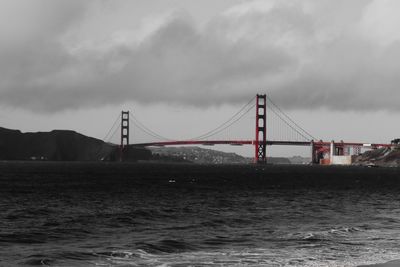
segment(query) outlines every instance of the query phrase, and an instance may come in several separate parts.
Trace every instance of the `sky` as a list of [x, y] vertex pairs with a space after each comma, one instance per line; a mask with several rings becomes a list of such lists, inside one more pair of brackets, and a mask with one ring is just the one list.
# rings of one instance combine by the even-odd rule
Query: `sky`
[[[393, 0], [200, 0], [33, 0], [0, 0], [0, 127], [32, 132], [56, 129], [69, 129], [102, 139], [122, 110], [129, 110], [150, 129], [172, 139], [185, 139], [199, 135], [221, 124], [258, 93], [267, 93], [291, 118], [319, 139], [385, 143], [400, 136], [400, 124], [396, 120], [400, 114], [400, 16], [400, 1]], [[302, 150], [275, 147], [270, 149], [273, 155], [302, 154]], [[252, 135], [254, 115], [247, 120], [246, 131], [238, 130], [238, 135]], [[239, 148], [238, 153], [252, 155], [252, 148]]]

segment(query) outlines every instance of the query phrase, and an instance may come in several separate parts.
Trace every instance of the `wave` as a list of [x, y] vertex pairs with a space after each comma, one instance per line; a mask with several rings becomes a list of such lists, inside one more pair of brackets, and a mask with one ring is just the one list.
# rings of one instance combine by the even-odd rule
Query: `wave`
[[370, 265], [360, 265], [357, 267], [396, 267], [400, 266], [400, 260], [391, 260], [393, 261], [389, 261], [385, 263], [374, 264]]
[[23, 260], [19, 265], [42, 266], [87, 266], [91, 262], [95, 261], [98, 257], [91, 253], [76, 251], [64, 251], [60, 252], [54, 252], [47, 254], [34, 254], [30, 255]]
[[[223, 267], [228, 266], [288, 266], [309, 267], [332, 266], [363, 266], [363, 264], [372, 264], [375, 262], [381, 262], [394, 257], [394, 254], [381, 255], [383, 254], [371, 255], [370, 253], [353, 257], [346, 253], [338, 255], [334, 253], [327, 255], [323, 252], [318, 253], [314, 250], [299, 249], [298, 247], [288, 247], [281, 250], [262, 248], [256, 248], [250, 249], [248, 248], [236, 249], [191, 251], [172, 253], [150, 253], [140, 249], [129, 251], [113, 251], [100, 253], [96, 254], [98, 258], [96, 262], [97, 265], [116, 266], [186, 266], [219, 266]], [[371, 265], [370, 267], [390, 267], [399, 265]]]
[[40, 232], [32, 232], [28, 233], [8, 233], [0, 234], [0, 243], [7, 243], [26, 244], [37, 244], [46, 243], [48, 240], [48, 236], [46, 233]]
[[[345, 241], [351, 238], [353, 234], [364, 231], [366, 231], [361, 228], [355, 227], [349, 227], [341, 226], [321, 231], [315, 231], [297, 232], [293, 233], [283, 236], [283, 240], [287, 241], [310, 242], [326, 242], [333, 241], [343, 243], [339, 241], [341, 240]], [[353, 244], [352, 242], [348, 242], [349, 244]]]
[[137, 244], [137, 248], [147, 252], [155, 254], [160, 253], [179, 253], [189, 251], [193, 251], [197, 248], [193, 245], [181, 240], [165, 239], [162, 240], [156, 243], [141, 243]]

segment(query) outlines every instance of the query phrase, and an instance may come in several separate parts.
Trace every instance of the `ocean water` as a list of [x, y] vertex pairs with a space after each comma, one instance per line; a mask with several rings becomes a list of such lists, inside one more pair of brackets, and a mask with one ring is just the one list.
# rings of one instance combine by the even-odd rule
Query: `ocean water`
[[356, 266], [400, 259], [400, 178], [398, 169], [360, 168], [339, 168], [304, 166], [206, 166], [155, 164], [56, 163], [12, 163], [2, 162], [0, 168], [0, 266]]

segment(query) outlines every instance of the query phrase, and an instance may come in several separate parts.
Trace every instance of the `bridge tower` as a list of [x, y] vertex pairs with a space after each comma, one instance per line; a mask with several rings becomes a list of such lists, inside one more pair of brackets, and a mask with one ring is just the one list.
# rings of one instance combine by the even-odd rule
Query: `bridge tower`
[[266, 163], [266, 95], [261, 95], [257, 94], [256, 99], [256, 127], [255, 150], [255, 162], [258, 163]]
[[121, 135], [120, 154], [120, 161], [124, 161], [123, 160], [124, 151], [126, 151], [129, 145], [129, 111], [122, 111], [121, 114]]

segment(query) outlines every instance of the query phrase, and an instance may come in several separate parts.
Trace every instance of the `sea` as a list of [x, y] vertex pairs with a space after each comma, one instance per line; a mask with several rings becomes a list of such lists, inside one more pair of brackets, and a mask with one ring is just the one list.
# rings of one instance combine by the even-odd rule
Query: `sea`
[[0, 162], [0, 266], [360, 266], [386, 262], [400, 259], [400, 170], [395, 168], [268, 165], [217, 165], [85, 162]]

